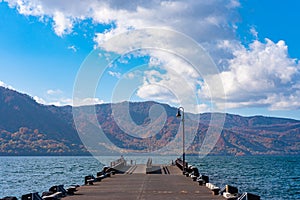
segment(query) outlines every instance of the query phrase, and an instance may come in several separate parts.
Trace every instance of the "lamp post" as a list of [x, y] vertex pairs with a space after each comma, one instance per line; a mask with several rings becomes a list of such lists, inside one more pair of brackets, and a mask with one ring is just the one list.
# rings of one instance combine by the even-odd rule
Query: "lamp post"
[[[183, 107], [179, 107], [178, 110], [176, 117], [181, 118], [182, 120], [183, 127], [182, 125], [183, 131], [183, 140], [182, 138], [183, 144], [182, 143], [183, 150], [182, 148], [183, 152], [183, 173], [185, 173], [185, 132], [184, 128], [185, 130], [184, 125], [184, 109]], [[181, 112], [182, 110], [182, 114], [181, 116]]]

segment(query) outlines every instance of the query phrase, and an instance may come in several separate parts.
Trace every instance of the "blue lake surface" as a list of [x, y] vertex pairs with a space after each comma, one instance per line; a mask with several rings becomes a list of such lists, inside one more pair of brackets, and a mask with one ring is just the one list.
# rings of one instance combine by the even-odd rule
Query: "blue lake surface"
[[[229, 184], [238, 187], [240, 192], [250, 192], [260, 195], [262, 199], [274, 199], [278, 200], [289, 199], [300, 199], [300, 156], [256, 156], [234, 157], [207, 157], [201, 158], [197, 156], [188, 156], [187, 161], [191, 164], [195, 165], [199, 168], [200, 172], [209, 176], [211, 182], [220, 187]], [[0, 197], [11, 196], [16, 196], [20, 199], [21, 195], [32, 192], [37, 192], [41, 193], [48, 190], [52, 185], [63, 184], [67, 187], [74, 184], [83, 185], [85, 175], [94, 174], [102, 169], [103, 165], [109, 165], [109, 163], [119, 157], [104, 156], [97, 159], [93, 157], [0, 157]], [[153, 158], [153, 163], [169, 163], [177, 157], [156, 157]], [[148, 157], [143, 156], [125, 157], [128, 160], [133, 160], [137, 163], [146, 163]]]

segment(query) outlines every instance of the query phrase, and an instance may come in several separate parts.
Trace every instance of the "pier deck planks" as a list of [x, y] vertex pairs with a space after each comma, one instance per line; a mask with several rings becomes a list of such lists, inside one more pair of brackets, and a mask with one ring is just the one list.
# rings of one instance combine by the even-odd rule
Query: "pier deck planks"
[[100, 200], [104, 199], [123, 200], [130, 200], [134, 199], [145, 200], [153, 200], [184, 199], [184, 200], [197, 199], [210, 200], [225, 199], [220, 196], [214, 196], [209, 189], [204, 186], [199, 186], [197, 182], [193, 182], [190, 178], [179, 174], [177, 169], [170, 167], [168, 167], [172, 174], [142, 174], [138, 173], [128, 174], [121, 174], [113, 175], [112, 177], [104, 179], [100, 182], [97, 182], [93, 185], [81, 186], [75, 195], [64, 198], [64, 200]]

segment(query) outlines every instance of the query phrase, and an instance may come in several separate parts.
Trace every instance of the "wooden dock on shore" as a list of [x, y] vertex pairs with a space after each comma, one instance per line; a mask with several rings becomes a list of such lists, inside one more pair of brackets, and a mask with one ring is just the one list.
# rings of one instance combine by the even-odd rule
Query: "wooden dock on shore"
[[149, 199], [154, 200], [183, 199], [187, 200], [192, 199], [215, 200], [220, 199], [225, 199], [221, 196], [212, 194], [211, 190], [204, 186], [199, 186], [198, 182], [192, 181], [190, 177], [182, 176], [182, 171], [176, 166], [160, 166], [161, 169], [167, 168], [165, 170], [161, 170], [162, 174], [146, 174], [146, 165], [137, 165], [131, 173], [117, 174], [98, 182], [93, 183], [93, 185], [86, 185], [79, 188], [75, 195], [65, 197], [64, 200], [100, 200], [104, 199], [123, 200], [127, 199], [131, 200], [134, 199], [145, 200]]

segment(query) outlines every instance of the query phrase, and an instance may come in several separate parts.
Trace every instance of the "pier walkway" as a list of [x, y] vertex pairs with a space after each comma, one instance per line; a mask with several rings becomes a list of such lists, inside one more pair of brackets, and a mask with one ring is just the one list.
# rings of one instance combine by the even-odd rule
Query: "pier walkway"
[[[190, 177], [185, 177], [180, 170], [175, 166], [160, 166], [162, 174], [146, 174], [146, 165], [135, 165], [132, 169], [131, 173], [117, 174], [105, 179], [100, 182], [96, 182], [92, 185], [86, 185], [79, 188], [75, 195], [65, 197], [64, 200], [101, 200], [105, 199], [120, 200], [130, 200], [134, 199], [141, 200], [154, 200], [183, 199], [185, 200], [196, 199], [210, 200], [225, 199], [221, 196], [214, 196], [210, 190], [206, 186], [201, 186], [196, 182], [192, 181]], [[164, 174], [163, 171], [169, 172]]]

